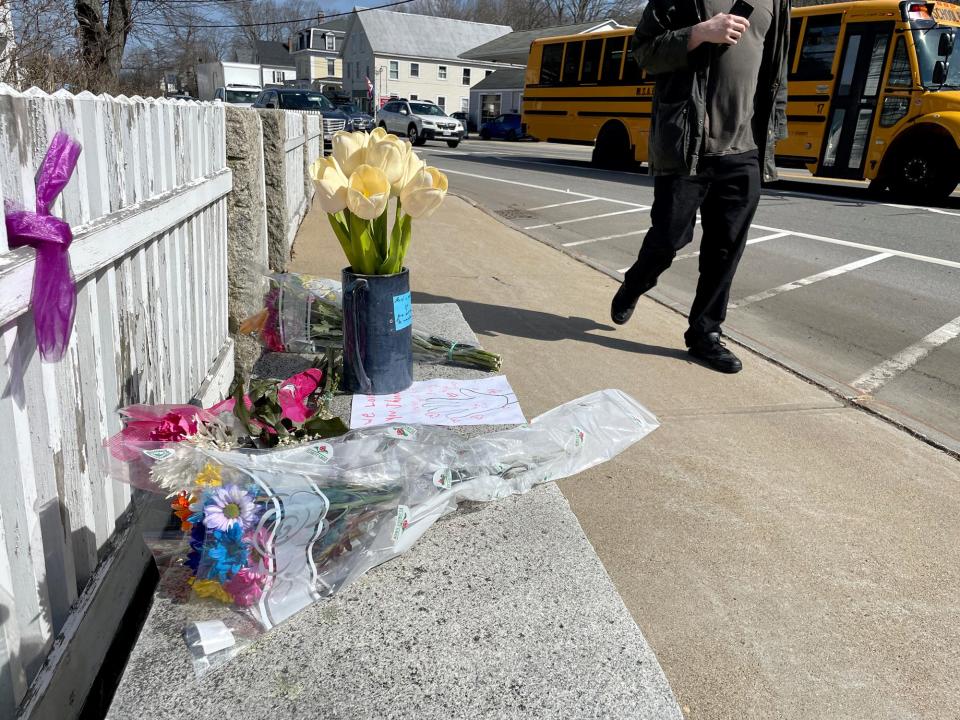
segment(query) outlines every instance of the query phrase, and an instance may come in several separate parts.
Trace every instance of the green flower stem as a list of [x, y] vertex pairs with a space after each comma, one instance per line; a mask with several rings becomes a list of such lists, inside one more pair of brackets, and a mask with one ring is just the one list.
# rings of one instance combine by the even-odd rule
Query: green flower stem
[[345, 210], [334, 214], [328, 214], [328, 218], [331, 226], [347, 257], [348, 261], [352, 266], [355, 260], [350, 232], [343, 214], [350, 211]]
[[351, 263], [355, 273], [368, 275], [375, 274], [380, 263], [376, 248], [371, 233], [371, 222], [345, 210], [349, 220], [351, 240], [358, 263]]

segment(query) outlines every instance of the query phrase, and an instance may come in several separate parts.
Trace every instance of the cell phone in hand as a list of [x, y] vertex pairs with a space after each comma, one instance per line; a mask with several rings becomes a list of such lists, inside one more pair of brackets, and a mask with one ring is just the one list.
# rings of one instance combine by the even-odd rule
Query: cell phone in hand
[[748, 20], [754, 9], [753, 6], [744, 0], [735, 0], [734, 4], [728, 13], [731, 15], [738, 16]]

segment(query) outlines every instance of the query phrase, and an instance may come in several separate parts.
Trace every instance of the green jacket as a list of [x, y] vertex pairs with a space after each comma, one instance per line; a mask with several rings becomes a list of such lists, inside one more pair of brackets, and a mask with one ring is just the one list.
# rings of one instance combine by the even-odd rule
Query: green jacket
[[[695, 174], [701, 150], [706, 109], [706, 79], [710, 56], [709, 44], [704, 44], [690, 52], [687, 47], [693, 25], [707, 19], [702, 0], [649, 0], [634, 34], [631, 49], [633, 57], [655, 80], [648, 154], [648, 164], [652, 175]], [[753, 132], [763, 160], [763, 179], [768, 182], [777, 179], [774, 155], [776, 141], [787, 137], [786, 115], [789, 32], [789, 0], [774, 0], [775, 41], [766, 44], [754, 104]]]

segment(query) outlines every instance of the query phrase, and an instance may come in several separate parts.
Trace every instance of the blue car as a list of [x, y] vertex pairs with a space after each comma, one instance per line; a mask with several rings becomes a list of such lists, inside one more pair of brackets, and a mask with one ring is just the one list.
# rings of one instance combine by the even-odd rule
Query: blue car
[[521, 115], [514, 113], [506, 113], [499, 116], [482, 124], [479, 134], [481, 138], [485, 140], [494, 139], [504, 139], [512, 141], [521, 138], [523, 135], [521, 128]]

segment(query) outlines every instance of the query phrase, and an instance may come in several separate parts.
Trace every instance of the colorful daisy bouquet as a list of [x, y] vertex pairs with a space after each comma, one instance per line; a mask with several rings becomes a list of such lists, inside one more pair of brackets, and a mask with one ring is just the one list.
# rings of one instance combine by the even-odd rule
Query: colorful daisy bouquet
[[[343, 321], [341, 285], [339, 281], [295, 273], [272, 274], [267, 277], [268, 289], [264, 296], [264, 308], [241, 325], [240, 333], [256, 335], [266, 348], [274, 352], [319, 353], [326, 348], [343, 348]], [[419, 330], [414, 326], [412, 334], [413, 357], [422, 363], [455, 365], [493, 372], [499, 371], [503, 365], [501, 356], [472, 345], [459, 343]]]

